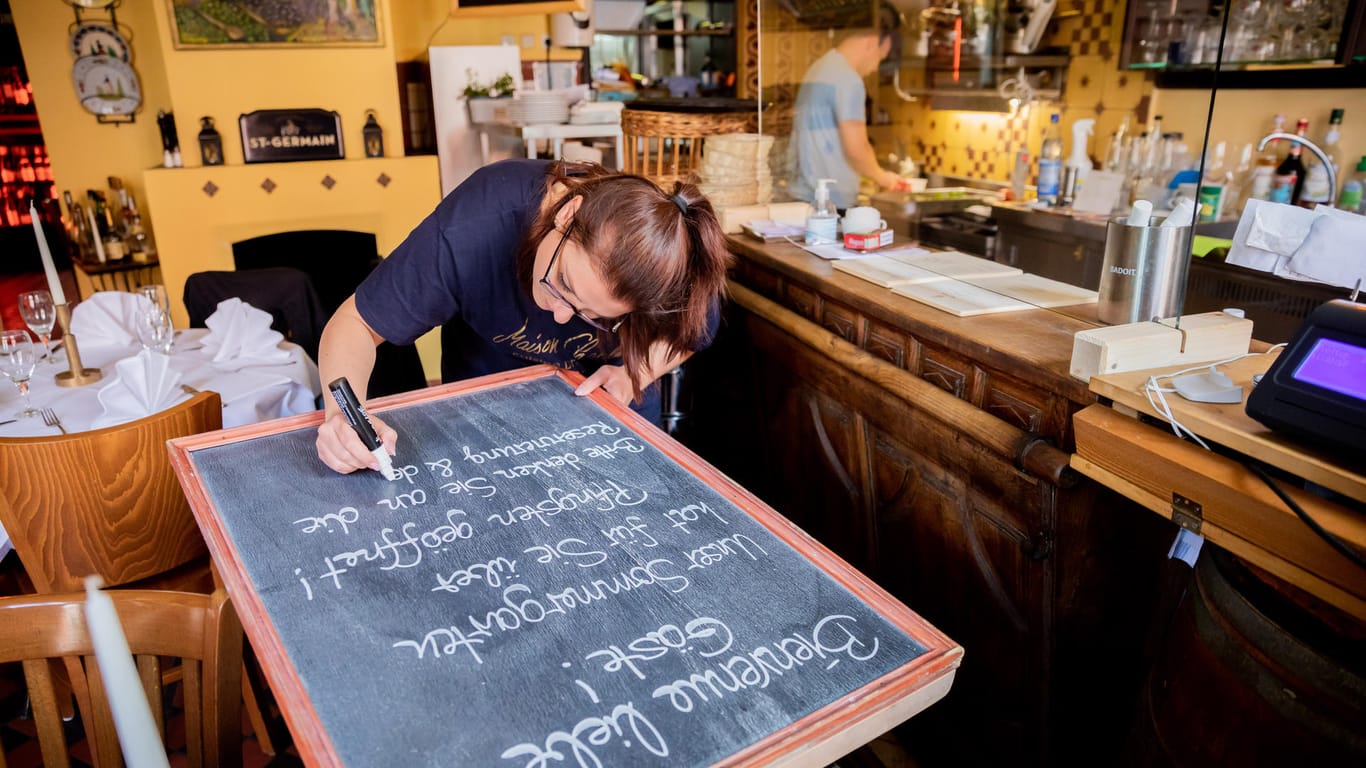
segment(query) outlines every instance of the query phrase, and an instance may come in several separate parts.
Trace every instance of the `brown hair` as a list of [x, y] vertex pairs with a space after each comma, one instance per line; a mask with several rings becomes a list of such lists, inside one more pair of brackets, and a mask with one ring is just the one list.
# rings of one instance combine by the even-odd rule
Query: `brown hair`
[[633, 382], [635, 399], [641, 398], [638, 375], [647, 363], [651, 343], [664, 342], [671, 355], [694, 351], [708, 343], [709, 312], [724, 295], [726, 272], [732, 260], [711, 204], [694, 184], [675, 182], [667, 192], [644, 177], [610, 172], [598, 164], [551, 163], [547, 173], [546, 195], [559, 183], [567, 192], [537, 216], [525, 236], [518, 258], [518, 280], [529, 291], [534, 282], [533, 267], [538, 245], [555, 227], [555, 215], [573, 197], [582, 197], [569, 237], [589, 254], [595, 268], [615, 298], [634, 307], [617, 332], [620, 342], [619, 353]]

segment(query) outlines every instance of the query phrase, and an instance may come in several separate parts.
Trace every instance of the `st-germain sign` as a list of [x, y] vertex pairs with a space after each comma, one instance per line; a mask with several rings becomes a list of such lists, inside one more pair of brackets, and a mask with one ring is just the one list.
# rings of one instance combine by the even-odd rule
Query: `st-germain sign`
[[241, 115], [239, 119], [244, 161], [250, 163], [343, 159], [344, 151], [340, 117], [337, 112], [318, 109], [289, 109], [285, 110], [260, 110]]

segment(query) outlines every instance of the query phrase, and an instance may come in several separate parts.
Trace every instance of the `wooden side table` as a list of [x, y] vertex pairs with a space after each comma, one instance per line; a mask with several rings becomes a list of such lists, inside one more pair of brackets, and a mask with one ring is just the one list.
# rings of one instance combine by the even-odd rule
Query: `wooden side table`
[[126, 258], [118, 261], [101, 263], [76, 259], [71, 260], [75, 270], [80, 298], [87, 298], [96, 291], [115, 290], [131, 292], [144, 285], [162, 282], [158, 259], [152, 255], [147, 261], [136, 262]]

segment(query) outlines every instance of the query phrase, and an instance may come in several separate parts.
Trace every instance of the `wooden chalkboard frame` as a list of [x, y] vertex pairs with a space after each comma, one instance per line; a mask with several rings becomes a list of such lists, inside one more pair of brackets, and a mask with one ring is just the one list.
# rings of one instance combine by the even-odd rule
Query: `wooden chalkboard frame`
[[[638, 436], [730, 501], [865, 603], [870, 609], [924, 646], [927, 651], [900, 667], [719, 762], [716, 766], [824, 766], [871, 740], [947, 695], [963, 656], [963, 649], [863, 575], [744, 489], [600, 389], [589, 397]], [[190, 456], [197, 451], [318, 425], [322, 420], [322, 411], [168, 441], [170, 455], [216, 567], [232, 599], [305, 763], [311, 766], [339, 766], [343, 765], [294, 667], [214, 503]], [[369, 406], [374, 413], [549, 377], [558, 377], [574, 388], [584, 377], [544, 365], [376, 399]]]
[[457, 18], [501, 17], [527, 15], [542, 15], [556, 13], [570, 13], [585, 11], [584, 3], [579, 0], [451, 0], [450, 16]]

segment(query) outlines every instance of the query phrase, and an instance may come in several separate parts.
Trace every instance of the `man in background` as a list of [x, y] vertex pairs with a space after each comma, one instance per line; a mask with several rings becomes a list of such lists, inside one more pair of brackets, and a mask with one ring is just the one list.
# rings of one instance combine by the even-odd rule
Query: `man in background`
[[824, 178], [836, 180], [831, 186], [831, 200], [841, 210], [857, 204], [860, 177], [867, 177], [886, 190], [909, 190], [909, 182], [894, 172], [881, 168], [867, 136], [865, 107], [866, 93], [863, 79], [877, 71], [879, 64], [899, 42], [900, 17], [888, 4], [880, 3], [874, 26], [848, 30], [845, 37], [808, 69], [799, 90], [794, 110], [791, 167], [794, 173], [788, 190], [797, 199], [812, 201], [818, 180]]

